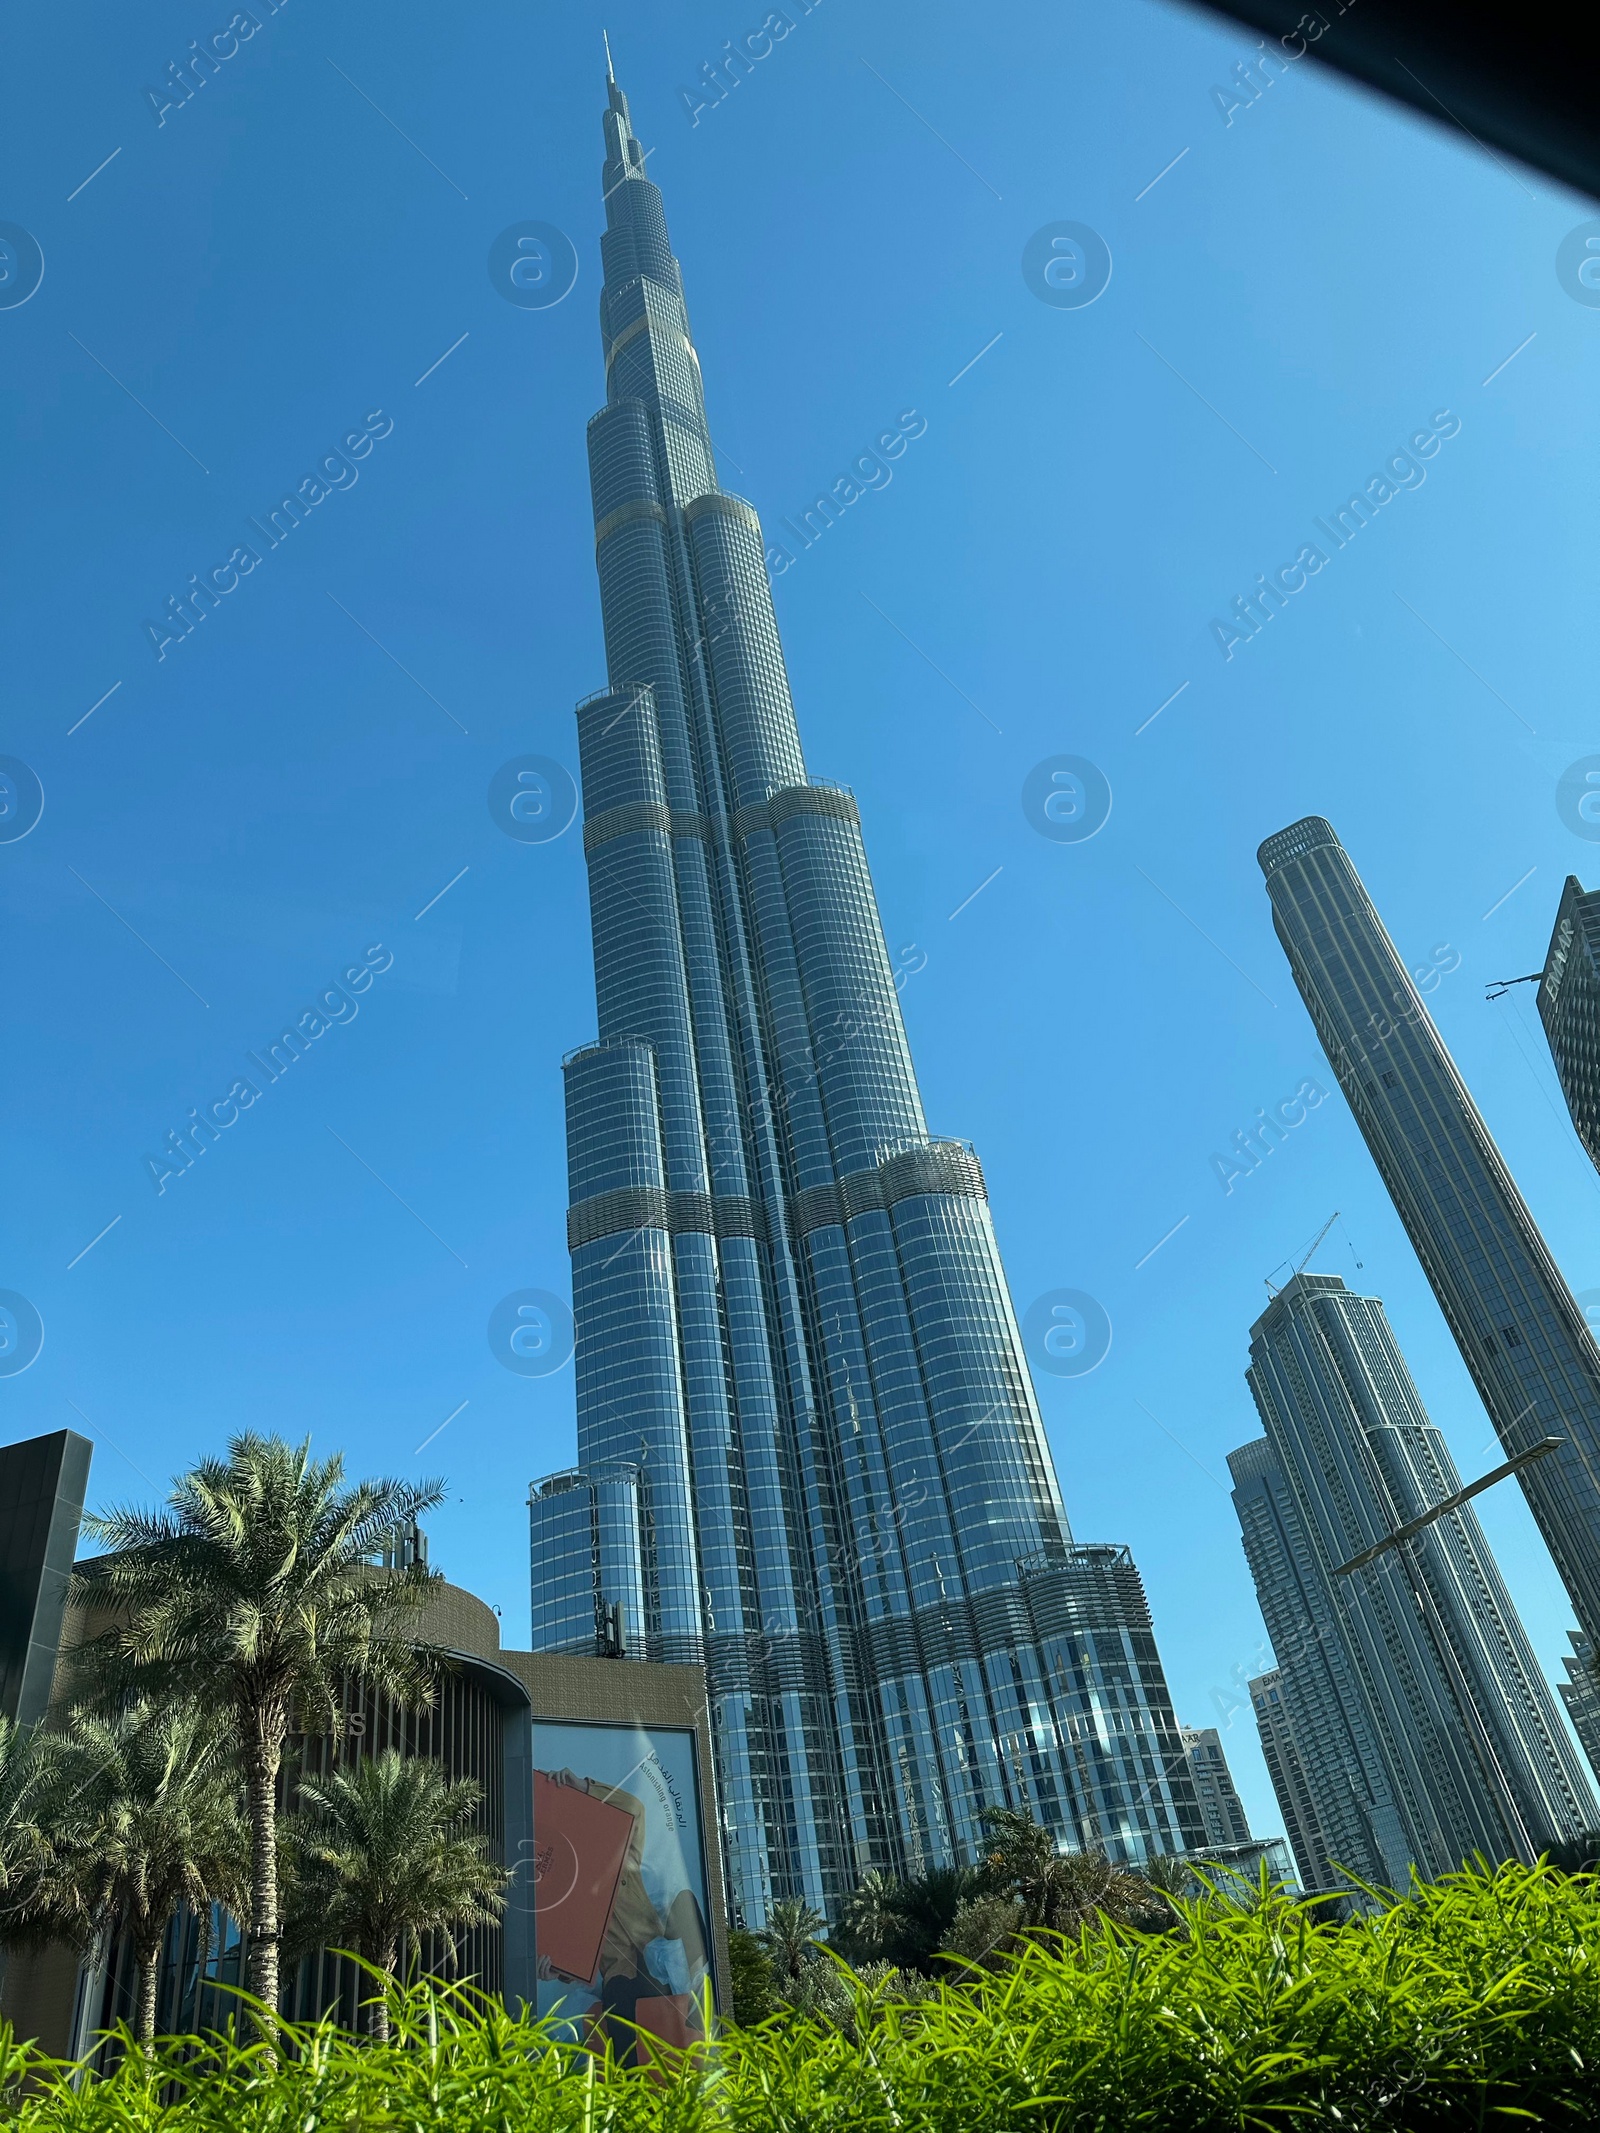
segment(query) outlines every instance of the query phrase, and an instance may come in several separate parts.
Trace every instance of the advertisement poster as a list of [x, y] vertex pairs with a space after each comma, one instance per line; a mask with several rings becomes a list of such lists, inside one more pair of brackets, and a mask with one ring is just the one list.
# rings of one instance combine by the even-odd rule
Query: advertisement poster
[[702, 2039], [710, 1947], [694, 1737], [687, 1729], [536, 1722], [533, 1729], [533, 1892], [539, 2012], [563, 2014], [584, 2042], [607, 2034], [619, 2055], [628, 2054], [645, 2036], [681, 2048]]

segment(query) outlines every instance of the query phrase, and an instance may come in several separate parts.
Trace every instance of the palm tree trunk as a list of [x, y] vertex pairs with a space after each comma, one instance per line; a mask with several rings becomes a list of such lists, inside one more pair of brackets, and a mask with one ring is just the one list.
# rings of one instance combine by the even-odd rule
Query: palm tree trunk
[[151, 2044], [155, 2033], [160, 1972], [161, 1942], [157, 1941], [154, 1945], [139, 1943], [135, 1945], [136, 1983], [133, 2029], [136, 2042], [145, 2048]]
[[388, 1998], [388, 1986], [394, 1977], [398, 1960], [398, 1947], [393, 1939], [382, 1945], [376, 1952], [377, 1963], [383, 1974], [377, 1996], [370, 2004], [368, 2030], [373, 2041], [386, 2044], [390, 2037]]
[[204, 1999], [211, 1948], [213, 1914], [211, 1902], [206, 1902], [200, 1910], [197, 1923], [196, 1975], [193, 2022], [196, 2033], [204, 2034]]
[[274, 2012], [278, 2008], [280, 1926], [278, 1896], [277, 1823], [277, 1781], [288, 1722], [282, 1705], [269, 1705], [248, 1715], [245, 1751], [246, 1799], [251, 1845], [251, 1913], [246, 1983], [248, 1990]]

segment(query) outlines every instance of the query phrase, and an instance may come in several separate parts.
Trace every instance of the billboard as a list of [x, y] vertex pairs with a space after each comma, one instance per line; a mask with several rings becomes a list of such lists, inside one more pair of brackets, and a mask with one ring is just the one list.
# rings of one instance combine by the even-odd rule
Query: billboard
[[710, 1953], [700, 1787], [694, 1733], [689, 1729], [586, 1723], [546, 1723], [533, 1724], [532, 1880], [538, 2013], [567, 2017], [578, 2041], [610, 2040], [619, 2055], [632, 2054], [639, 2032], [682, 2048], [702, 2039]]

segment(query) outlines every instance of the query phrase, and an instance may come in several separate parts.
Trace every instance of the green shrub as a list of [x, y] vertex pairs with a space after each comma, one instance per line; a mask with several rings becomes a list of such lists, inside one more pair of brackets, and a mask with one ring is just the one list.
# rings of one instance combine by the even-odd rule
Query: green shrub
[[394, 2043], [374, 2046], [325, 2028], [279, 2029], [274, 2065], [263, 2043], [181, 2040], [127, 2056], [112, 2075], [78, 2079], [8, 2046], [0, 2074], [19, 2133], [548, 2133], [1049, 2133], [1199, 2133], [1336, 2128], [1352, 2133], [1543, 2125], [1575, 2129], [1600, 2124], [1600, 1883], [1511, 1865], [1417, 1887], [1407, 1901], [1337, 1925], [1320, 1906], [1270, 1895], [1252, 1909], [1182, 1904], [1184, 1932], [1152, 1934], [1106, 1922], [1056, 1944], [1027, 1943], [993, 1975], [930, 1987], [919, 2002], [885, 1995], [886, 1980], [826, 1963], [853, 2006], [845, 2023], [784, 2008], [753, 2028], [732, 2027], [675, 2065], [622, 2070], [462, 1990], [394, 1992]]
[[733, 2019], [740, 2025], [751, 2026], [766, 2018], [774, 2008], [774, 1979], [771, 1959], [757, 1934], [736, 1928], [729, 1932], [730, 1995]]

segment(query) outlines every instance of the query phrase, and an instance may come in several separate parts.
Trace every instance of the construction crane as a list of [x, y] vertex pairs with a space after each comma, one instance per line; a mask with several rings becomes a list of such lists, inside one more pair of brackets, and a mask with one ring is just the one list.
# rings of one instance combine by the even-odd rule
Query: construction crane
[[[1340, 1210], [1335, 1210], [1318, 1232], [1298, 1263], [1292, 1268], [1291, 1280], [1302, 1272], [1340, 1216]], [[1271, 1297], [1276, 1298], [1288, 1284], [1275, 1286], [1270, 1274], [1264, 1280]]]
[[1512, 979], [1492, 981], [1486, 989], [1486, 1000], [1497, 1000], [1515, 986], [1525, 983], [1538, 983], [1544, 975], [1542, 970]]

